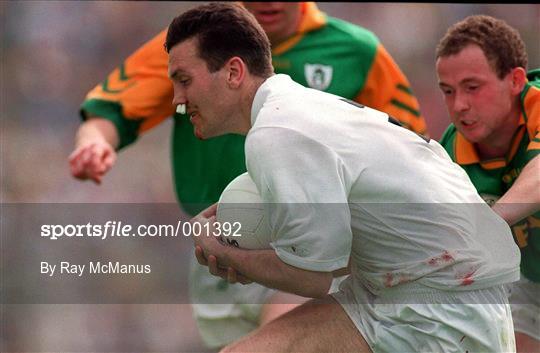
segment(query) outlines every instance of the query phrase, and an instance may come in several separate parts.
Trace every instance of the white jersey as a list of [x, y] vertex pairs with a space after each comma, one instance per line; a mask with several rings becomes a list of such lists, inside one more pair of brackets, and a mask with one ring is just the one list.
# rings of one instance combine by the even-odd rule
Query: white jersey
[[300, 268], [316, 271], [331, 271], [346, 267], [351, 257], [351, 281], [365, 284], [372, 293], [379, 293], [387, 288], [410, 282], [437, 289], [450, 290], [473, 290], [516, 281], [519, 277], [520, 254], [507, 224], [484, 203], [462, 168], [452, 162], [442, 147], [435, 140], [428, 141], [408, 130], [390, 122], [387, 114], [349, 102], [338, 96], [306, 88], [293, 82], [287, 75], [275, 75], [266, 80], [259, 88], [254, 99], [251, 115], [252, 127], [246, 138], [246, 161], [248, 171], [268, 206], [268, 214], [273, 232], [271, 244], [282, 261]]

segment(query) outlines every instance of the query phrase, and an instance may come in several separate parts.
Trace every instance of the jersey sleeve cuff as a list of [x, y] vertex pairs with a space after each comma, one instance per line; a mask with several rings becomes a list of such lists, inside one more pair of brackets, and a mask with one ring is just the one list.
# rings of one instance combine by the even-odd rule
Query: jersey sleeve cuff
[[330, 272], [347, 267], [348, 265], [349, 257], [348, 255], [340, 257], [336, 259], [326, 260], [316, 260], [304, 258], [297, 256], [295, 256], [284, 250], [279, 248], [273, 247], [277, 255], [281, 260], [289, 265], [305, 270], [311, 271], [326, 272]]
[[107, 101], [99, 99], [91, 99], [83, 102], [80, 109], [80, 115], [82, 120], [84, 121], [88, 118], [87, 114], [98, 116], [106, 119], [112, 122], [115, 126], [117, 130], [119, 138], [119, 144], [117, 148], [119, 150], [132, 143], [138, 138], [138, 131], [142, 120], [133, 120], [125, 118], [122, 113], [122, 108], [119, 103]]

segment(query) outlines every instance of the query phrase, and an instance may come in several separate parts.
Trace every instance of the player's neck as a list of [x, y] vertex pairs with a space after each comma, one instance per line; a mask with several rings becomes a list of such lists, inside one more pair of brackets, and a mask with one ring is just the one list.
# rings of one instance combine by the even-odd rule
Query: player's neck
[[283, 33], [278, 33], [272, 36], [269, 36], [269, 40], [272, 48], [276, 48], [277, 47], [288, 40], [295, 35], [297, 34], [296, 29]]
[[281, 31], [277, 31], [274, 33], [267, 33], [269, 40], [273, 49], [285, 42], [298, 33], [300, 25], [303, 15], [299, 7], [298, 13], [295, 19], [288, 24], [286, 29]]
[[244, 93], [242, 97], [239, 112], [240, 118], [237, 132], [246, 136], [251, 127], [251, 112], [254, 99], [258, 89], [264, 82], [267, 79], [254, 76], [253, 75], [245, 87]]

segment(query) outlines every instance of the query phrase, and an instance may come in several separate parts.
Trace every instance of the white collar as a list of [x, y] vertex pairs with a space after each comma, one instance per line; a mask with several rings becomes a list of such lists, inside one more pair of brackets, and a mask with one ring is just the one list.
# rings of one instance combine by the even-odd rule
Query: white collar
[[260, 111], [263, 107], [269, 96], [274, 92], [282, 92], [285, 87], [290, 87], [290, 83], [293, 82], [289, 75], [283, 74], [275, 74], [264, 81], [258, 88], [253, 100], [251, 111], [251, 126], [253, 126]]

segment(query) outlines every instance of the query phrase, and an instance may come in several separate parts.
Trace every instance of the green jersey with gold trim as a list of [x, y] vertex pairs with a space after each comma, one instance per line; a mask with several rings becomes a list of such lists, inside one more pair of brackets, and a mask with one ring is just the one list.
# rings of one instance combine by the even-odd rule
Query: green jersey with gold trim
[[[513, 138], [510, 149], [504, 158], [485, 160], [480, 159], [473, 144], [466, 140], [453, 124], [448, 127], [441, 139], [441, 143], [454, 161], [459, 164], [465, 170], [481, 196], [489, 203], [493, 203], [510, 189], [524, 167], [527, 163], [540, 154], [540, 68], [528, 72], [528, 81], [520, 96], [522, 109], [518, 129]], [[540, 282], [540, 211], [524, 219], [512, 227], [515, 239], [521, 250], [521, 272], [528, 279], [535, 282]]]
[[[129, 57], [100, 84], [90, 91], [81, 107], [83, 118], [89, 115], [96, 115], [111, 120], [115, 125], [120, 137], [119, 149], [132, 143], [142, 134], [169, 117], [174, 115], [174, 126], [172, 134], [172, 162], [175, 188], [177, 196], [186, 211], [192, 214], [217, 201], [222, 191], [231, 180], [246, 171], [244, 152], [244, 137], [239, 135], [227, 135], [202, 141], [193, 136], [193, 127], [185, 115], [176, 114], [172, 103], [173, 89], [167, 75], [168, 57], [163, 48], [167, 31], [163, 31]], [[419, 111], [419, 105], [405, 76], [373, 33], [355, 25], [327, 16], [318, 9], [313, 2], [300, 5], [301, 17], [300, 25], [295, 34], [272, 50], [273, 62], [276, 73], [285, 73], [303, 85], [336, 94], [387, 113], [415, 132], [426, 134], [426, 124]]]

